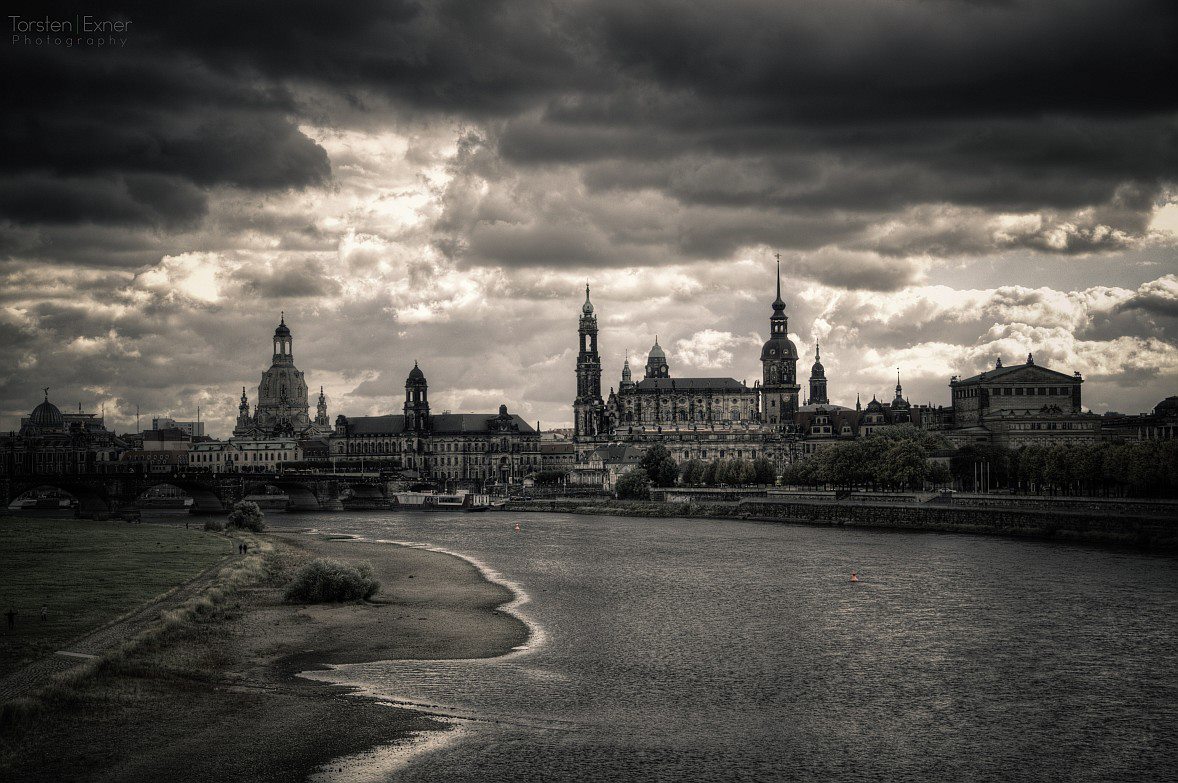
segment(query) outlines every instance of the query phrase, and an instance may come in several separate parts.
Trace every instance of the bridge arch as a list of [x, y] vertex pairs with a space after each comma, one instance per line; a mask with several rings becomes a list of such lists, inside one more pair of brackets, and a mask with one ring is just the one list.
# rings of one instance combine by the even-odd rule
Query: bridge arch
[[247, 490], [246, 494], [263, 494], [254, 490], [260, 489], [264, 492], [264, 487], [273, 487], [288, 495], [287, 511], [317, 511], [322, 509], [324, 504], [313, 486], [304, 481], [279, 477], [259, 477], [250, 479], [246, 486]]
[[201, 514], [222, 514], [227, 512], [229, 504], [224, 501], [211, 487], [197, 481], [174, 477], [168, 477], [144, 482], [143, 490], [136, 498], [137, 503], [149, 489], [161, 486], [170, 486], [182, 491], [193, 499], [192, 513]]
[[13, 502], [31, 492], [46, 489], [56, 490], [67, 495], [77, 502], [75, 509], [75, 516], [91, 518], [108, 514], [112, 507], [112, 501], [104, 487], [91, 485], [83, 482], [71, 481], [68, 477], [46, 477], [13, 483], [9, 492]]

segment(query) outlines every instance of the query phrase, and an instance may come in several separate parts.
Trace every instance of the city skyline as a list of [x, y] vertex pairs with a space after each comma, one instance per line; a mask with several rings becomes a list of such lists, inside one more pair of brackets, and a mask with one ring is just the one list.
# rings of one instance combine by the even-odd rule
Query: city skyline
[[[343, 413], [348, 416], [381, 415], [398, 411], [403, 401], [403, 383], [397, 390], [387, 397], [371, 395], [376, 400], [361, 412], [334, 407], [331, 393], [326, 393], [330, 420]], [[864, 403], [877, 398], [883, 401], [890, 399], [890, 391], [899, 385], [904, 367], [897, 367], [882, 389], [872, 389], [866, 394], [861, 390], [856, 390], [850, 394], [834, 392], [830, 399], [831, 404], [852, 407], [860, 400]], [[606, 394], [618, 388], [618, 381], [622, 374], [622, 367], [627, 360], [631, 361], [631, 366], [638, 369], [640, 378], [643, 363], [650, 347], [643, 349], [625, 349], [616, 373], [610, 373], [609, 363], [603, 359], [602, 370], [602, 390]], [[811, 361], [817, 348], [817, 341], [807, 344], [804, 338], [797, 332], [790, 330], [788, 334], [792, 340], [798, 343], [799, 355], [797, 378], [803, 389], [799, 398], [799, 403], [806, 401], [809, 385]], [[733, 362], [728, 365], [713, 363], [701, 365], [689, 361], [678, 363], [674, 353], [669, 353], [667, 360], [676, 376], [681, 376], [694, 369], [712, 370], [711, 375], [719, 375], [738, 365], [748, 364], [747, 357], [742, 356], [738, 358], [729, 351], [722, 351], [721, 358], [730, 358]], [[761, 339], [756, 332], [752, 331], [741, 341], [732, 347], [744, 347], [744, 353], [749, 353], [749, 346], [753, 346], [752, 354], [754, 362], [757, 366], [752, 374], [743, 376], [738, 379], [748, 383], [749, 387], [759, 386], [761, 369], [756, 347]], [[468, 413], [475, 412], [477, 406], [465, 408], [448, 405], [448, 401], [455, 398], [454, 393], [439, 385], [433, 393], [437, 411]], [[190, 417], [204, 423], [214, 437], [229, 437], [235, 422], [229, 421], [225, 432], [221, 432], [222, 421], [221, 417], [215, 416], [211, 419], [207, 416], [200, 415], [198, 406], [198, 412]], [[952, 378], [963, 377], [992, 368], [995, 362], [1002, 362], [1008, 365], [1020, 362], [1025, 357], [1015, 356], [996, 356], [988, 363], [984, 362], [971, 370], [952, 373]], [[924, 399], [910, 393], [906, 386], [904, 397], [916, 404], [930, 404], [934, 406], [948, 406], [949, 379], [947, 378], [944, 385], [946, 392], [944, 398], [931, 397]], [[235, 417], [241, 400], [249, 398], [252, 410], [258, 401], [258, 386], [256, 381], [244, 383], [245, 391], [242, 396], [233, 396]], [[141, 429], [148, 429], [146, 422], [159, 417], [175, 417], [185, 415], [185, 410], [177, 410], [163, 413], [140, 411], [137, 418]], [[1094, 404], [1086, 400], [1084, 408], [1098, 413], [1117, 410], [1098, 400]], [[572, 415], [567, 422], [559, 421], [545, 425], [545, 429], [572, 430]], [[838, 375], [832, 375], [831, 370], [826, 370], [824, 379], [827, 383], [834, 381], [836, 389], [838, 385]], [[1158, 402], [1156, 400], [1147, 404], [1143, 411], [1119, 410], [1120, 413], [1146, 413]], [[512, 400], [512, 402], [526, 412], [530, 406], [529, 400]], [[78, 409], [92, 414], [97, 410], [86, 406], [83, 401], [77, 401]], [[601, 351], [603, 357], [612, 356], [616, 351], [610, 351], [603, 341]], [[112, 420], [111, 425], [121, 431], [134, 431], [136, 421], [133, 415], [132, 426], [129, 430], [121, 428]], [[829, 358], [829, 347], [828, 354], [823, 356], [823, 364], [827, 366], [838, 366]], [[21, 412], [10, 416], [17, 424], [28, 412]], [[682, 348], [691, 348], [687, 340], [678, 340], [673, 343]], [[278, 325], [286, 326], [285, 311], [280, 311]], [[313, 376], [316, 372], [315, 368], [307, 368], [302, 371]], [[48, 400], [50, 388], [42, 387], [42, 391]], [[568, 370], [575, 368], [575, 348], [572, 364]], [[665, 339], [661, 345], [665, 350], [669, 343]], [[586, 297], [592, 285], [586, 283]], [[417, 366], [420, 360], [414, 358], [412, 366]], [[308, 384], [308, 388], [319, 385], [313, 381]], [[656, 342], [660, 339], [656, 333], [651, 339]], [[259, 373], [271, 365], [267, 364], [259, 369]], [[63, 398], [55, 401], [68, 405]], [[102, 406], [103, 420], [105, 421], [105, 407]], [[301, 364], [299, 356], [295, 354], [294, 359]], [[602, 329], [602, 335], [606, 334], [606, 330]], [[14, 430], [18, 427], [14, 426], [8, 429]], [[427, 357], [424, 362], [431, 363]], [[344, 400], [350, 396], [345, 393]], [[530, 421], [541, 421], [536, 418]], [[575, 386], [575, 382], [567, 385]], [[567, 408], [573, 410], [571, 404]], [[609, 322], [607, 317], [603, 322]], [[1028, 351], [1028, 356], [1034, 351]]]
[[278, 311], [292, 314], [311, 385], [326, 387], [333, 412], [374, 413], [389, 407], [413, 358], [427, 360], [445, 408], [479, 411], [513, 399], [524, 417], [556, 426], [571, 424], [570, 325], [586, 277], [598, 294], [607, 389], [628, 352], [643, 356], [657, 333], [682, 373], [756, 378], [755, 344], [763, 340], [767, 268], [780, 251], [792, 332], [803, 356], [821, 339], [833, 401], [887, 393], [898, 365], [913, 401], [944, 401], [948, 378], [1033, 352], [1042, 364], [1082, 372], [1093, 411], [1142, 412], [1173, 392], [1178, 372], [1178, 151], [1173, 147], [1173, 92], [1159, 88], [1176, 68], [1174, 8], [1160, 2], [1031, 4], [958, 2], [790, 4], [743, 0], [716, 14], [596, 1], [569, 5], [361, 4], [323, 18], [317, 9], [232, 8], [230, 29], [211, 23], [212, 12], [128, 3], [124, 46], [100, 48], [15, 45], [4, 48], [7, 162], [0, 174], [3, 305], [0, 310], [0, 428], [10, 430], [48, 384], [66, 405], [100, 409], [122, 431], [134, 425], [134, 412], [192, 418], [199, 405], [213, 432], [230, 430], [241, 385], [255, 386]]

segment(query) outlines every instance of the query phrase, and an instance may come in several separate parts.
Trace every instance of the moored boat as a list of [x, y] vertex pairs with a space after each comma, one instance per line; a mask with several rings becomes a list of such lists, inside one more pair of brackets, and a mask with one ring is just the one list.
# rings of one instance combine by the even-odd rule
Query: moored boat
[[489, 506], [489, 495], [473, 493], [464, 490], [460, 490], [453, 493], [440, 493], [429, 491], [409, 491], [396, 493], [393, 508], [401, 510], [457, 511], [485, 511]]

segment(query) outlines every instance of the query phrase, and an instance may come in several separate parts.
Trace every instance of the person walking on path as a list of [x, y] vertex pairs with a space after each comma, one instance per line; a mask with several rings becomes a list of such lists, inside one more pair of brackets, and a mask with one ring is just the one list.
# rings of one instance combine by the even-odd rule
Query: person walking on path
[[16, 615], [17, 613], [11, 608], [6, 612], [7, 626], [10, 629], [14, 628]]
[[42, 605], [40, 613], [40, 618], [42, 622], [47, 621], [47, 605]]

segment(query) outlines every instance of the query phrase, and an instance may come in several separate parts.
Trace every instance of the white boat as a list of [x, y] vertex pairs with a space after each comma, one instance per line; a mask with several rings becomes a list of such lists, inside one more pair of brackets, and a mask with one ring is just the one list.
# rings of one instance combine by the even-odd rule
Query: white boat
[[483, 511], [489, 507], [489, 495], [470, 493], [464, 489], [454, 493], [418, 492], [400, 492], [395, 494], [395, 501], [394, 508], [403, 510], [474, 511]]

